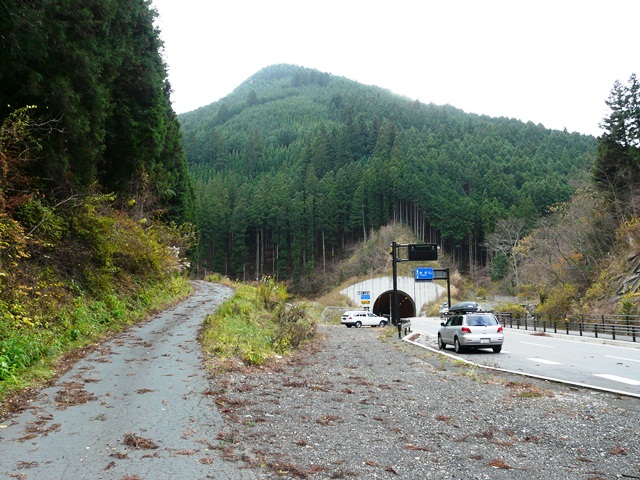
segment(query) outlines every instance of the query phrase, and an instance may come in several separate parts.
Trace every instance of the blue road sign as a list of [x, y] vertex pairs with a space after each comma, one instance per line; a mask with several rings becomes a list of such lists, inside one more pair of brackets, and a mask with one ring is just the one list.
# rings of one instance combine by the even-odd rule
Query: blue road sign
[[433, 280], [434, 278], [434, 268], [422, 267], [420, 268], [415, 268], [414, 273], [416, 282], [417, 281], [424, 281]]

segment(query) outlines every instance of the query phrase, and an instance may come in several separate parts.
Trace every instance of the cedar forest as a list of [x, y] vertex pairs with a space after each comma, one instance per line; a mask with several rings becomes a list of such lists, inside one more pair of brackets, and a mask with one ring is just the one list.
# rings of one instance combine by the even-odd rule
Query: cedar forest
[[545, 129], [542, 125], [468, 114], [450, 106], [425, 105], [386, 91], [309, 69], [287, 65], [264, 68], [219, 102], [179, 116], [184, 133], [184, 147], [196, 188], [199, 207], [198, 227], [201, 232], [197, 266], [242, 278], [259, 278], [265, 274], [299, 281], [312, 276], [349, 243], [366, 240], [369, 233], [393, 221], [410, 225], [419, 240], [440, 244], [453, 263], [467, 270], [487, 260], [485, 241], [500, 219], [518, 218], [530, 227], [555, 204], [569, 200], [574, 189], [572, 181], [592, 168], [597, 142], [591, 136]]

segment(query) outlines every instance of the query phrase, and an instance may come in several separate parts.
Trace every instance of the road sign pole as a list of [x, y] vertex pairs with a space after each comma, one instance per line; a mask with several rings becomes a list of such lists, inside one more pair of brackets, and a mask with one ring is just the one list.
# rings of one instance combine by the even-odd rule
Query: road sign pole
[[448, 303], [448, 308], [452, 307], [451, 306], [451, 299], [450, 280], [450, 274], [449, 276], [450, 270], [448, 266], [445, 270], [446, 270], [447, 283]]
[[397, 245], [395, 241], [392, 244], [392, 256], [393, 278], [393, 288], [392, 297], [391, 314], [392, 324], [397, 325], [399, 337], [401, 333], [401, 326], [398, 318], [397, 285]]

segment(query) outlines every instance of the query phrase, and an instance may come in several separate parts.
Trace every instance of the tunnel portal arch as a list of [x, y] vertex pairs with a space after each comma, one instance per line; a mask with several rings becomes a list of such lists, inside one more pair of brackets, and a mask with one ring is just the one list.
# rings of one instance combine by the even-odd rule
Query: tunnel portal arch
[[[391, 298], [394, 287], [393, 277], [375, 277], [351, 285], [339, 292], [346, 296], [349, 302], [348, 304], [351, 308], [371, 311], [376, 314], [390, 318], [391, 304]], [[423, 306], [429, 302], [437, 301], [445, 291], [444, 287], [434, 282], [418, 282], [412, 277], [397, 277], [397, 287], [399, 307], [399, 318], [409, 318], [417, 316]]]
[[[393, 290], [388, 290], [379, 295], [374, 302], [372, 312], [379, 316], [384, 316], [390, 319], [391, 317], [391, 305], [393, 293]], [[410, 295], [402, 291], [397, 290], [399, 309], [399, 318], [407, 318], [416, 316], [416, 306], [414, 301]]]

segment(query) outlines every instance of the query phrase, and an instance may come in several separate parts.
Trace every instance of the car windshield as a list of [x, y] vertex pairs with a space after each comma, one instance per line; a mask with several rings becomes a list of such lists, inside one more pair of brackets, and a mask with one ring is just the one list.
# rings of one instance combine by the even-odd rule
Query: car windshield
[[497, 321], [493, 316], [485, 315], [468, 315], [466, 321], [467, 325], [472, 326], [489, 326], [497, 324]]

